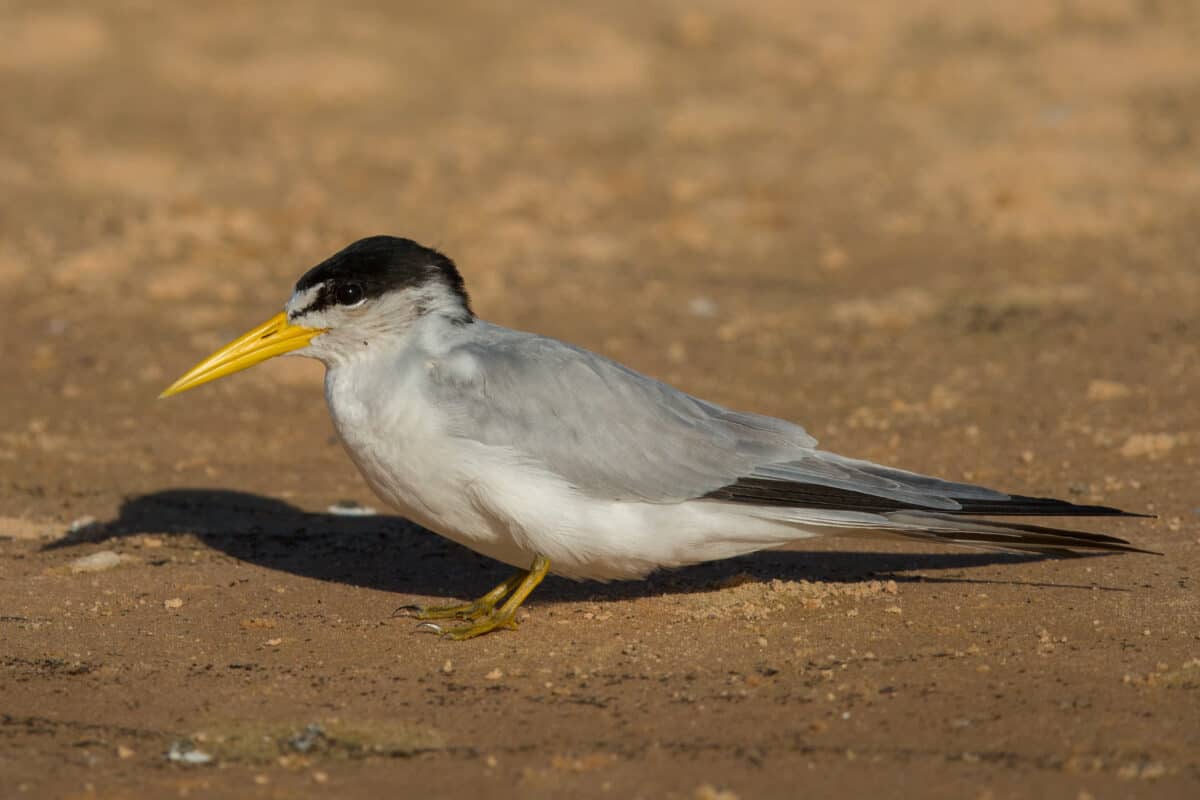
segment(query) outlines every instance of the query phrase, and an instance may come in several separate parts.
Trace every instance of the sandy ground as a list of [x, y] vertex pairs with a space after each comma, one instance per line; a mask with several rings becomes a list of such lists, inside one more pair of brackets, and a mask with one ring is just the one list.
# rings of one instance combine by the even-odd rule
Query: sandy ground
[[[1190, 0], [829, 2], [536, 4], [510, 11], [489, 3], [288, 3], [8, 2], [0, 3], [0, 343], [0, 795], [6, 797], [350, 797], [479, 795], [715, 798], [913, 796], [1000, 798], [1196, 797], [1200, 792], [1200, 496], [1196, 488], [1200, 435], [1200, 6]], [[725, 405], [797, 419], [836, 451], [1023, 492], [1114, 504], [1158, 517], [1094, 525], [1166, 555], [1050, 560], [834, 541], [607, 586], [550, 580], [532, 598], [520, 630], [462, 644], [440, 641], [389, 615], [401, 603], [473, 596], [506, 575], [502, 568], [393, 517], [343, 517], [327, 510], [342, 499], [379, 507], [331, 435], [315, 363], [273, 363], [167, 402], [154, 400], [160, 388], [217, 345], [279, 309], [298, 273], [355, 237], [382, 232], [409, 235], [457, 257], [483, 317], [576, 341]]]

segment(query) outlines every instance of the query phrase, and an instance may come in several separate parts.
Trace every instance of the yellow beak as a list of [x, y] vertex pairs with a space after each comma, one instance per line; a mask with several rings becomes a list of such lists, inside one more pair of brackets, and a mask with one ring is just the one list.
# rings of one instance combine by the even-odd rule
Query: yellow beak
[[323, 333], [323, 329], [310, 328], [288, 324], [286, 313], [281, 312], [269, 320], [226, 345], [199, 363], [159, 395], [163, 399], [224, 376], [240, 371], [266, 360], [306, 346], [315, 337]]

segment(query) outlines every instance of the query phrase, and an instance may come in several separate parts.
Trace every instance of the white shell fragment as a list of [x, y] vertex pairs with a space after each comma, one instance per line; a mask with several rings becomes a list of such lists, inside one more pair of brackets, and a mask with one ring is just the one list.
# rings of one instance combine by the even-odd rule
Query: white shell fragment
[[129, 558], [110, 550], [104, 550], [72, 560], [68, 565], [71, 573], [93, 573], [105, 571], [114, 568]]

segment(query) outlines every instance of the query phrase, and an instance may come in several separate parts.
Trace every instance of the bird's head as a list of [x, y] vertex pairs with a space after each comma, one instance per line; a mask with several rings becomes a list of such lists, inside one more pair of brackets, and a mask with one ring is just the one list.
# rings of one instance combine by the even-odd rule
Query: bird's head
[[309, 270], [298, 281], [284, 311], [213, 353], [165, 390], [160, 397], [166, 397], [247, 368], [275, 356], [288, 354], [309, 356], [333, 364], [407, 332], [419, 319], [434, 314], [455, 324], [469, 324], [474, 318], [461, 275], [449, 257], [406, 238], [375, 236], [359, 240]]

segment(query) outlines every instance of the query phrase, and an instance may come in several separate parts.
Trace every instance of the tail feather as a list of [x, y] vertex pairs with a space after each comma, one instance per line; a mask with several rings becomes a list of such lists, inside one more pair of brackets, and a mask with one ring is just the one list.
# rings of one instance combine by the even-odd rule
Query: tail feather
[[967, 520], [960, 516], [925, 512], [895, 512], [883, 515], [890, 523], [882, 530], [908, 538], [1012, 552], [1029, 552], [1059, 554], [1082, 551], [1132, 552], [1161, 555], [1156, 552], [1136, 547], [1126, 540], [1107, 535], [1020, 523], [1000, 522], [988, 520]]

